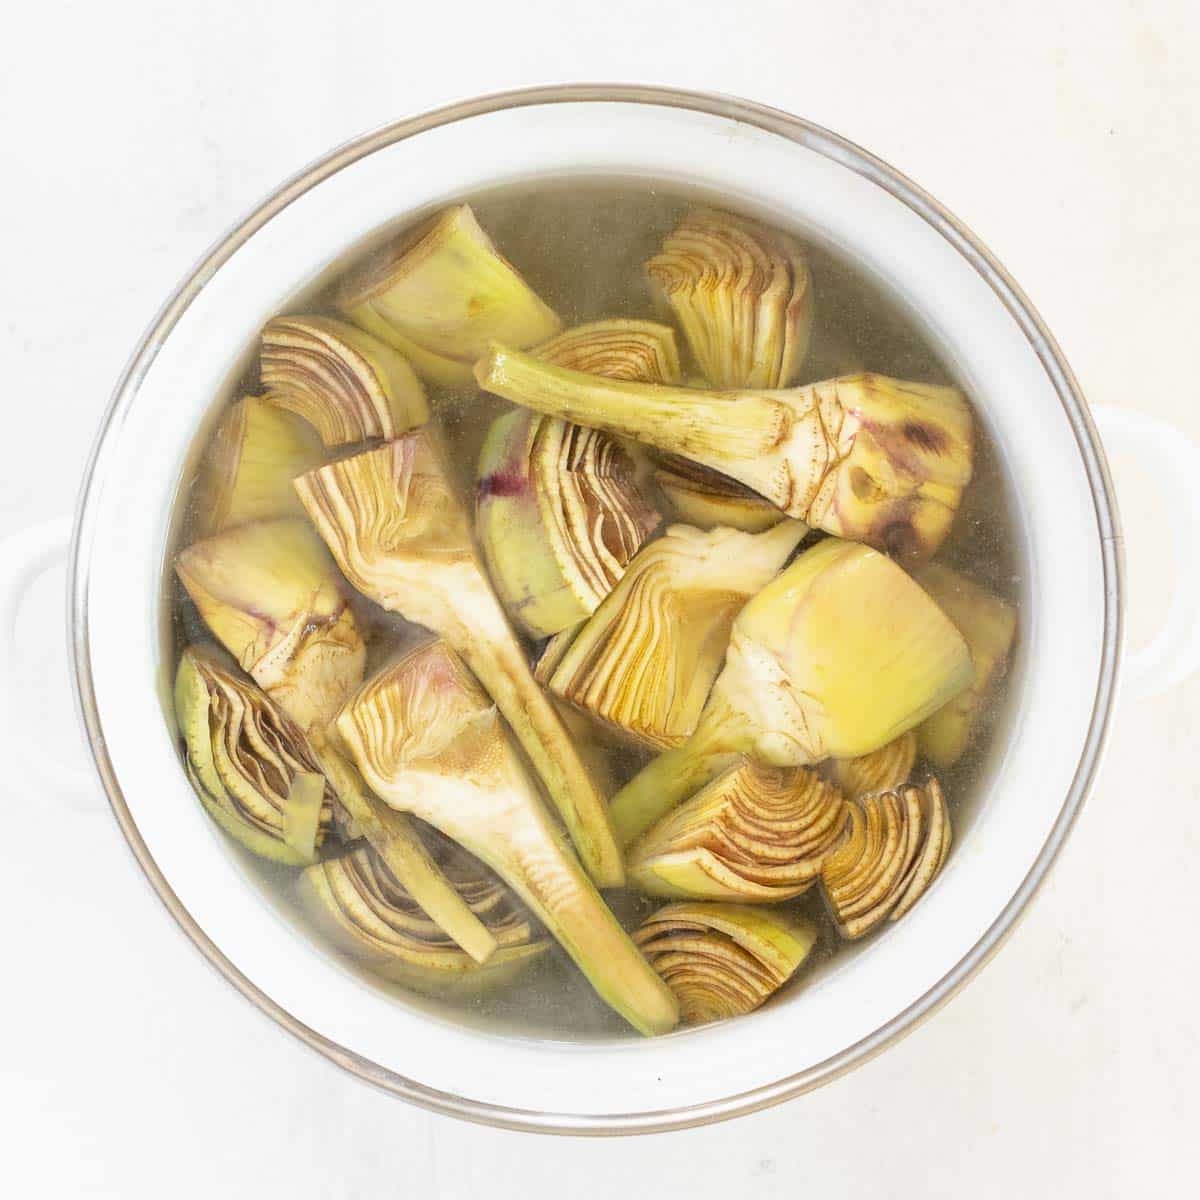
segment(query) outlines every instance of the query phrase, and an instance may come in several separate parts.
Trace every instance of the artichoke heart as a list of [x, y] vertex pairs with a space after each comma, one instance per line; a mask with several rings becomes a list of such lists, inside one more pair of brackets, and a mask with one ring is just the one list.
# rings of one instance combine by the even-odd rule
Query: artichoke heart
[[677, 316], [693, 355], [711, 386], [718, 388], [782, 388], [792, 384], [808, 349], [813, 314], [812, 283], [806, 251], [796, 239], [732, 214], [705, 208], [689, 212], [646, 265], [647, 278]]
[[335, 798], [301, 729], [213, 646], [191, 646], [184, 652], [177, 670], [174, 693], [176, 716], [185, 744], [187, 770], [196, 792], [209, 813], [226, 832], [255, 854], [291, 866], [310, 864], [332, 823]]
[[377, 438], [391, 439], [428, 420], [429, 411], [424, 389], [409, 363], [391, 346], [347, 323], [321, 316], [291, 316], [272, 319], [261, 332], [260, 374], [268, 401], [305, 419], [315, 427], [326, 447], [337, 447]]
[[725, 661], [690, 740], [653, 760], [613, 798], [611, 812], [622, 844], [627, 844], [741, 753], [775, 766], [801, 766], [829, 758], [855, 758], [879, 749], [938, 710], [968, 685], [973, 671], [965, 640], [924, 590], [895, 563], [865, 545], [828, 538], [804, 552], [745, 606], [734, 622]]
[[552, 703], [534, 680], [528, 662], [476, 555], [467, 517], [451, 489], [439, 454], [427, 430], [417, 430], [391, 443], [323, 467], [296, 480], [296, 487], [312, 521], [352, 585], [378, 604], [443, 636], [464, 658], [496, 702], [544, 782], [588, 870], [601, 886], [620, 886], [623, 868], [604, 801]]
[[961, 632], [969, 648], [973, 665], [973, 678], [970, 686], [922, 724], [917, 732], [921, 751], [933, 764], [943, 769], [952, 766], [966, 751], [977, 723], [1007, 668], [1017, 630], [1016, 612], [1013, 606], [967, 578], [940, 563], [929, 563], [915, 577]]
[[426, 381], [439, 385], [456, 387], [470, 382], [472, 365], [493, 338], [524, 349], [556, 334], [562, 323], [496, 248], [467, 204], [447, 208], [377, 251], [344, 285], [338, 300], [340, 310], [359, 327], [400, 351]]
[[474, 996], [506, 984], [550, 947], [549, 940], [538, 936], [508, 888], [462, 851], [442, 866], [478, 920], [482, 921], [498, 948], [483, 965], [457, 947], [423, 909], [370, 847], [361, 845], [307, 868], [300, 880], [300, 895], [308, 910], [331, 933], [336, 944], [376, 974], [433, 995]]
[[724, 526], [752, 533], [771, 528], [787, 518], [787, 514], [742, 484], [720, 473], [675, 455], [661, 455], [653, 474], [654, 481], [669, 501], [680, 519], [701, 529]]
[[792, 977], [809, 954], [816, 940], [816, 927], [808, 920], [775, 910], [725, 903], [680, 902], [667, 905], [650, 916], [635, 933], [633, 938], [679, 1000], [681, 1020], [690, 1026], [744, 1015], [759, 1007]]
[[835, 779], [848, 796], [855, 797], [878, 791], [899, 788], [908, 782], [917, 757], [917, 736], [911, 730], [876, 750], [860, 757], [835, 760], [833, 766]]
[[674, 999], [632, 944], [559, 834], [522, 767], [495, 706], [447, 643], [436, 640], [412, 650], [365, 684], [336, 720], [340, 737], [371, 789], [392, 808], [413, 813], [484, 862], [511, 887], [565, 949], [602, 998], [641, 1032], [648, 1034], [668, 1031], [678, 1019]]
[[229, 407], [223, 415], [201, 464], [194, 492], [195, 534], [202, 538], [254, 520], [305, 515], [292, 486], [292, 479], [324, 460], [321, 443], [304, 422], [276, 408], [260, 397], [247, 396]]
[[810, 770], [770, 768], [745, 759], [729, 768], [688, 801], [664, 817], [631, 847], [626, 860], [630, 882], [648, 894], [661, 897], [753, 903], [776, 903], [805, 893], [819, 875], [824, 858], [840, 840], [847, 815], [846, 803], [838, 789]]
[[946, 538], [973, 467], [973, 426], [965, 396], [955, 388], [900, 381], [871, 373], [847, 376], [791, 389], [707, 391], [603, 378], [565, 369], [496, 343], [476, 365], [476, 378], [482, 388], [526, 407], [677, 454], [737, 480], [791, 516], [811, 526], [916, 561], [929, 558]]
[[721, 527], [706, 533], [684, 525], [673, 526], [636, 556], [613, 591], [573, 639], [550, 678], [551, 691], [611, 725], [657, 748], [679, 745], [692, 733], [721, 664], [735, 617], [749, 599], [775, 575], [804, 535], [803, 527], [787, 522], [756, 536]]
[[210, 630], [264, 690], [305, 732], [322, 729], [361, 680], [365, 667], [365, 645], [336, 568], [318, 537], [303, 519], [281, 519], [240, 525], [187, 547], [176, 559], [175, 571]]
[[937, 779], [931, 777], [923, 788], [910, 786], [865, 796], [849, 802], [849, 819], [842, 842], [826, 859], [821, 872], [821, 889], [841, 936], [857, 940], [885, 920], [896, 921], [915, 905], [940, 871], [949, 852], [952, 836], [948, 807]]

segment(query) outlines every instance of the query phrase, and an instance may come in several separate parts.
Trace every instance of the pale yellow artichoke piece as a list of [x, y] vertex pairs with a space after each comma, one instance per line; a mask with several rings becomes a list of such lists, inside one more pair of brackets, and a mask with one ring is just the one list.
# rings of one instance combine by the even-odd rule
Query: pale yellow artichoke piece
[[467, 518], [447, 480], [442, 460], [427, 431], [419, 430], [378, 448], [328, 465], [299, 478], [295, 485], [313, 522], [352, 585], [375, 602], [443, 636], [461, 654], [495, 700], [543, 781], [589, 872], [600, 886], [620, 886], [624, 876], [606, 805], [550, 699], [535, 682], [526, 657], [477, 558]]
[[705, 531], [722, 525], [750, 533], [761, 532], [789, 519], [784, 512], [745, 486], [715, 471], [674, 455], [664, 455], [654, 470], [654, 481], [670, 503], [681, 520]]
[[372, 790], [395, 809], [415, 814], [475, 855], [511, 886], [573, 959], [602, 998], [643, 1034], [667, 1032], [678, 1019], [674, 999], [637, 951], [554, 826], [521, 765], [495, 707], [449, 646], [436, 640], [410, 652], [364, 685], [339, 716], [337, 727], [342, 740]]
[[872, 792], [898, 788], [907, 783], [914, 767], [917, 755], [917, 735], [910, 730], [877, 750], [856, 758], [834, 760], [834, 777], [848, 796], [855, 797]]
[[276, 317], [263, 328], [261, 339], [260, 374], [268, 402], [298, 415], [314, 426], [326, 447], [337, 447], [375, 439], [390, 439], [428, 421], [429, 411], [423, 385], [407, 361], [393, 347], [345, 322], [318, 315]]
[[572, 327], [531, 349], [530, 353], [546, 362], [583, 372], [608, 378], [650, 383], [675, 384], [683, 380], [674, 329], [658, 322], [632, 319], [615, 318], [589, 322]]
[[791, 516], [812, 526], [916, 562], [933, 555], [948, 533], [973, 467], [973, 424], [967, 400], [958, 389], [901, 381], [874, 374], [847, 376], [792, 389], [707, 391], [600, 378], [549, 364], [496, 343], [476, 365], [476, 378], [483, 389], [539, 412], [640, 441], [659, 450], [685, 457], [737, 480]]
[[925, 591], [890, 559], [864, 545], [828, 538], [806, 551], [749, 602], [735, 620], [724, 665], [689, 741], [658, 756], [615, 796], [610, 810], [621, 842], [626, 845], [740, 754], [777, 766], [798, 766], [835, 758], [856, 758], [878, 749], [920, 723], [966, 687], [972, 676], [971, 658], [963, 638]]
[[633, 938], [678, 998], [682, 1022], [691, 1026], [743, 1015], [755, 1010], [790, 979], [809, 955], [817, 938], [816, 927], [808, 920], [777, 910], [722, 903], [683, 902], [666, 905], [650, 916], [636, 932]]
[[680, 744], [692, 733], [723, 660], [733, 621], [746, 602], [778, 572], [804, 535], [803, 528], [787, 522], [756, 536], [721, 527], [706, 533], [684, 525], [673, 526], [635, 557], [618, 584], [575, 636], [550, 678], [551, 692], [643, 742], [660, 748]]
[[305, 423], [271, 405], [261, 397], [247, 396], [229, 407], [222, 416], [197, 472], [193, 497], [194, 535], [205, 537], [251, 521], [283, 517], [303, 517], [303, 510], [292, 486], [292, 479], [324, 460], [322, 444]]
[[929, 563], [919, 571], [916, 577], [960, 631], [967, 642], [974, 667], [971, 685], [922, 724], [917, 732], [921, 751], [935, 766], [945, 769], [957, 762], [969, 745], [978, 721], [1007, 669], [1017, 631], [1017, 616], [1013, 606], [966, 577], [938, 563]]
[[468, 204], [450, 207], [371, 254], [362, 269], [353, 274], [339, 294], [339, 308], [356, 325], [399, 350], [425, 380], [447, 387], [470, 383], [472, 365], [493, 339], [524, 348], [544, 341], [558, 332], [562, 324], [556, 314], [538, 298], [511, 263], [506, 260], [480, 226]]

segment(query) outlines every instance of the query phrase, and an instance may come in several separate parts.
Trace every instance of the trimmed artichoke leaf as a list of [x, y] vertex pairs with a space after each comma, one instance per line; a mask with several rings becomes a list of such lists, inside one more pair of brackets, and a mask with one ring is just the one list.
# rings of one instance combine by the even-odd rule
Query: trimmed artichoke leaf
[[917, 758], [917, 735], [911, 730], [878, 749], [863, 756], [847, 759], [836, 759], [833, 764], [834, 777], [848, 796], [855, 797], [872, 792], [899, 788], [908, 782]]

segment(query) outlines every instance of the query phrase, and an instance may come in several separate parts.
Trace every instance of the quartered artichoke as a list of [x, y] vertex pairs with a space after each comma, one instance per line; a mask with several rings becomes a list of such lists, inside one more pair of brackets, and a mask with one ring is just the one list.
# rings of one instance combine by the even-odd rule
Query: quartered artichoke
[[704, 391], [600, 378], [549, 364], [496, 343], [476, 365], [476, 378], [483, 389], [534, 410], [617, 435], [629, 437], [712, 468], [739, 481], [793, 517], [843, 538], [862, 541], [898, 556], [918, 560], [930, 557], [946, 537], [973, 467], [973, 430], [969, 406], [958, 389], [900, 381], [873, 374], [849, 376], [797, 388], [762, 391]]
[[495, 700], [544, 782], [589, 872], [601, 886], [618, 886], [623, 880], [623, 869], [605, 804], [552, 703], [532, 677], [530, 667], [477, 558], [466, 517], [447, 480], [441, 459], [427, 431], [419, 430], [381, 447], [320, 468], [296, 480], [296, 487], [313, 522], [353, 586], [382, 606], [442, 635], [461, 654]]
[[420, 817], [483, 861], [511, 886], [565, 949], [604, 1000], [643, 1034], [662, 1033], [673, 1027], [678, 1016], [674, 999], [637, 951], [563, 841], [522, 768], [495, 706], [445, 642], [435, 641], [413, 650], [364, 685], [339, 716], [337, 727], [342, 740], [371, 788], [389, 805]]
[[546, 362], [579, 371], [608, 378], [649, 383], [676, 384], [683, 380], [674, 329], [659, 322], [634, 319], [614, 318], [584, 323], [569, 329], [531, 349], [530, 353]]
[[176, 572], [209, 629], [263, 689], [306, 731], [322, 729], [362, 679], [366, 656], [365, 645], [336, 568], [321, 541], [303, 519], [283, 519], [243, 524], [189, 546], [176, 557]]
[[424, 389], [409, 363], [389, 345], [345, 322], [319, 316], [276, 317], [262, 330], [260, 368], [262, 384], [269, 402], [297, 414], [315, 426], [326, 447], [336, 447], [379, 438], [390, 439], [428, 421], [429, 411]]
[[936, 766], [946, 768], [957, 762], [969, 744], [977, 722], [1007, 668], [1017, 630], [1016, 612], [1012, 606], [964, 576], [938, 563], [931, 563], [922, 568], [916, 577], [960, 631], [967, 643], [973, 663], [973, 678], [970, 686], [922, 724], [917, 732], [921, 751]]
[[302, 731], [214, 646], [192, 646], [184, 652], [177, 671], [174, 693], [176, 717], [185, 745], [187, 771], [200, 800], [220, 826], [246, 848], [263, 857], [292, 866], [314, 862], [316, 852], [332, 822], [335, 798]]
[[380, 857], [369, 847], [357, 846], [308, 868], [300, 879], [300, 895], [306, 906], [346, 952], [379, 975], [424, 992], [437, 995], [476, 995], [511, 982], [522, 969], [549, 949], [549, 940], [538, 936], [506, 887], [461, 850], [444, 863], [443, 869], [498, 949], [482, 965], [456, 946], [399, 882]]
[[675, 455], [663, 455], [653, 473], [654, 481], [670, 502], [681, 520], [702, 529], [724, 526], [751, 533], [760, 532], [789, 519], [783, 511], [748, 488], [725, 475]]
[[450, 207], [371, 254], [364, 266], [347, 281], [339, 296], [339, 307], [356, 325], [401, 351], [425, 380], [448, 387], [470, 383], [472, 365], [493, 338], [521, 348], [540, 343], [558, 332], [561, 322], [555, 313], [537, 297], [514, 267], [498, 251], [467, 204]]
[[754, 1011], [789, 980], [808, 956], [816, 940], [816, 928], [810, 921], [778, 911], [732, 904], [687, 902], [665, 905], [645, 921], [633, 938], [678, 999], [683, 1023], [693, 1025], [726, 1019]]
[[807, 352], [813, 314], [812, 283], [805, 249], [796, 239], [743, 218], [709, 208], [690, 211], [646, 265], [647, 278], [675, 313], [694, 356], [709, 383], [716, 388], [779, 388], [791, 385]]
[[920, 899], [943, 866], [950, 848], [952, 835], [947, 805], [937, 780], [931, 777], [923, 788], [911, 787], [867, 795], [850, 802], [850, 818], [842, 843], [825, 859], [821, 875], [822, 891], [840, 934], [847, 939], [858, 939], [885, 920], [897, 921]]
[[672, 526], [663, 536], [645, 547], [629, 566], [619, 583], [574, 637], [550, 678], [551, 691], [609, 724], [657, 748], [678, 745], [692, 733], [722, 663], [734, 619], [745, 603], [777, 573], [806, 532], [801, 525], [787, 522], [756, 536], [721, 527], [707, 533], [682, 525]]
[[652, 761], [614, 797], [611, 810], [619, 838], [626, 845], [741, 753], [778, 767], [811, 764], [829, 757], [856, 758], [879, 748], [930, 716], [970, 683], [972, 662], [964, 639], [925, 591], [891, 560], [864, 545], [829, 538], [806, 551], [750, 601], [735, 620], [724, 665], [689, 741]]
[[742, 760], [726, 770], [687, 802], [671, 812], [634, 843], [626, 856], [629, 882], [651, 896], [772, 904], [799, 896], [813, 884], [829, 851], [839, 842], [846, 822], [846, 803], [838, 789], [805, 768], [779, 769]]
[[229, 407], [223, 415], [204, 456], [196, 480], [193, 502], [195, 536], [205, 537], [250, 521], [290, 516], [303, 517], [303, 510], [291, 484], [293, 478], [324, 460], [322, 444], [304, 422], [276, 408], [260, 397], [247, 396]]
[[898, 788], [907, 783], [912, 772], [917, 756], [917, 736], [911, 730], [873, 752], [856, 758], [835, 760], [833, 765], [835, 778], [847, 795], [854, 797], [877, 791]]

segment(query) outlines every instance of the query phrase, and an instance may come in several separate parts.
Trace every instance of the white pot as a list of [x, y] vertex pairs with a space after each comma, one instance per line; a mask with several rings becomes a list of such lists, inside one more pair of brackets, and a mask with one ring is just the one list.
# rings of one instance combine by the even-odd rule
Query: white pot
[[[857, 147], [795, 118], [738, 100], [636, 87], [567, 87], [488, 97], [394, 125], [339, 149], [294, 177], [214, 247], [166, 304], [134, 355], [105, 418], [81, 499], [73, 564], [71, 634], [81, 705], [94, 757], [118, 820], [149, 880], [188, 936], [236, 987], [297, 1037], [356, 1074], [419, 1104], [494, 1125], [580, 1132], [623, 1132], [681, 1127], [755, 1109], [816, 1086], [876, 1053], [938, 1007], [995, 951], [1046, 874], [1089, 790], [1111, 712], [1121, 620], [1120, 550], [1115, 511], [1099, 444], [1071, 375], [1049, 335], [1014, 284], [974, 237], [914, 185]], [[343, 969], [262, 898], [188, 789], [168, 717], [170, 672], [161, 588], [175, 497], [193, 438], [266, 318], [370, 230], [403, 214], [499, 182], [584, 173], [697, 183], [806, 229], [814, 239], [853, 259], [901, 301], [967, 389], [997, 448], [1015, 498], [1024, 589], [1021, 651], [1013, 674], [1010, 714], [973, 812], [937, 885], [905, 920], [749, 1018], [668, 1037], [577, 1043], [500, 1035], [456, 1025], [378, 992]], [[27, 566], [62, 527], [21, 542]]]

